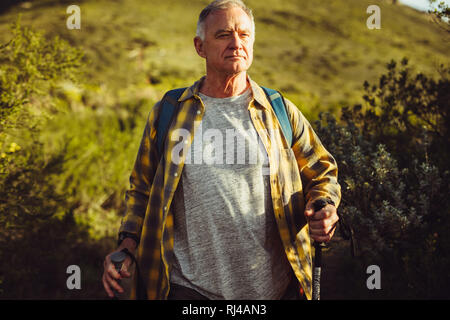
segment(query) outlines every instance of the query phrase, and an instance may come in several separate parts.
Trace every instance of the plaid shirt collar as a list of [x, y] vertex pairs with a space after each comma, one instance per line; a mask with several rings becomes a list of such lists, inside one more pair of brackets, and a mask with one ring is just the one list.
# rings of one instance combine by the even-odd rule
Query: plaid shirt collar
[[[253, 96], [254, 100], [262, 107], [268, 109], [272, 108], [269, 101], [268, 101], [266, 96], [264, 92], [258, 84], [252, 80], [247, 73], [247, 80], [249, 81]], [[198, 80], [190, 87], [189, 86], [177, 101], [181, 102], [198, 96], [201, 84], [207, 76], [204, 76]]]

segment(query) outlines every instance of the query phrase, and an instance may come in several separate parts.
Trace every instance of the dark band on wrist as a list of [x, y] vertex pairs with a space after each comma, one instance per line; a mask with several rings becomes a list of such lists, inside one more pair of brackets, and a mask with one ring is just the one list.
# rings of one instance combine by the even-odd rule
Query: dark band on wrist
[[135, 234], [123, 231], [119, 233], [118, 244], [118, 246], [120, 246], [124, 239], [129, 238], [133, 239], [136, 243], [136, 247], [139, 243], [139, 239]]

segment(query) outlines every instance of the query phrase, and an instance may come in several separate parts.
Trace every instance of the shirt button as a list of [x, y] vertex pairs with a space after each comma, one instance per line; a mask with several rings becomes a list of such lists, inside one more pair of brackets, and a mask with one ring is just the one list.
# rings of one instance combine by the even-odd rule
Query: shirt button
[[201, 113], [200, 109], [199, 111], [198, 109], [197, 114], [200, 115]]
[[167, 209], [166, 205], [165, 207], [164, 205], [164, 211], [168, 210]]
[[177, 177], [178, 175], [178, 173], [174, 173], [174, 176]]

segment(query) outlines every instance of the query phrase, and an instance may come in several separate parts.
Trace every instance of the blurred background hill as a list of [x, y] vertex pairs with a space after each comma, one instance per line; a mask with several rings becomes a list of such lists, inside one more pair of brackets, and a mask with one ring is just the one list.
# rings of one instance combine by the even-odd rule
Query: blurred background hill
[[[124, 206], [124, 195], [148, 113], [154, 103], [170, 88], [189, 86], [205, 73], [204, 61], [196, 54], [193, 43], [198, 14], [210, 1], [141, 0], [75, 1], [55, 0], [11, 1], [0, 4], [0, 65], [2, 118], [0, 124], [0, 216], [0, 262], [0, 298], [104, 298], [100, 280], [103, 257], [115, 247], [116, 236]], [[409, 60], [401, 65], [413, 73], [426, 75], [430, 79], [442, 77], [449, 62], [449, 33], [432, 19], [431, 15], [392, 1], [336, 0], [325, 1], [275, 0], [261, 1], [248, 0], [256, 21], [255, 58], [249, 73], [259, 84], [279, 90], [298, 106], [311, 121], [318, 120], [321, 111], [339, 120], [345, 107], [358, 105], [371, 106], [366, 82], [382, 87], [380, 79], [390, 61]], [[83, 272], [83, 290], [67, 291], [65, 268], [71, 264], [80, 265]], [[66, 27], [67, 7], [75, 3], [81, 8], [81, 30], [70, 30]], [[366, 25], [368, 6], [374, 4], [381, 8], [381, 29], [369, 30]], [[332, 289], [329, 298], [356, 297], [344, 289], [338, 292]], [[338, 148], [332, 139], [333, 133], [322, 132], [330, 146]], [[441, 135], [439, 117], [429, 123]], [[333, 256], [331, 261], [347, 266], [353, 263]], [[420, 114], [413, 114], [413, 125], [422, 125]], [[431, 228], [427, 231], [427, 241], [437, 241]], [[336, 252], [342, 254], [343, 242], [338, 241]], [[400, 169], [408, 166], [399, 155]], [[349, 283], [343, 273], [340, 280]], [[449, 113], [443, 111], [443, 120]]]
[[[248, 1], [249, 6], [253, 9], [257, 25], [254, 63], [249, 73], [255, 80], [267, 86], [277, 88], [294, 101], [302, 105], [307, 113], [313, 113], [317, 110], [336, 107], [343, 103], [352, 103], [357, 101], [362, 94], [362, 82], [376, 79], [390, 58], [398, 60], [406, 56], [420, 71], [428, 73], [436, 72], [436, 66], [448, 60], [448, 42], [443, 40], [444, 32], [434, 25], [427, 14], [403, 5], [394, 5], [387, 1], [334, 0], [323, 3], [312, 1]], [[146, 86], [149, 82], [157, 95], [174, 86], [187, 86], [204, 74], [204, 64], [194, 51], [193, 40], [199, 11], [209, 1], [190, 1], [188, 6], [184, 1], [138, 1], [83, 1], [77, 2], [81, 9], [81, 30], [68, 30], [65, 23], [68, 16], [65, 11], [70, 1], [42, 1], [25, 2], [9, 8], [1, 17], [0, 35], [3, 42], [9, 38], [8, 25], [16, 19], [18, 13], [22, 13], [22, 24], [44, 32], [50, 37], [57, 35], [84, 50], [89, 61], [88, 75], [92, 81], [117, 93], [131, 86]], [[372, 4], [377, 4], [381, 10], [381, 30], [371, 30], [366, 27], [367, 14], [365, 9]]]

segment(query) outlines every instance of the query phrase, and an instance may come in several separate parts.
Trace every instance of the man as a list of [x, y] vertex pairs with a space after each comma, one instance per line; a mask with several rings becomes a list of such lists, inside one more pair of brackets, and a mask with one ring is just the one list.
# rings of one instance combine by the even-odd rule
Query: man
[[[340, 200], [340, 187], [337, 181], [337, 167], [334, 159], [324, 148], [308, 122], [294, 104], [286, 99], [286, 109], [292, 129], [292, 145], [288, 144], [270, 103], [263, 91], [246, 73], [252, 63], [255, 28], [252, 12], [239, 0], [215, 0], [200, 13], [194, 45], [198, 54], [206, 60], [206, 76], [184, 91], [179, 100], [178, 111], [168, 131], [165, 148], [162, 155], [158, 155], [156, 144], [156, 123], [162, 103], [157, 103], [150, 113], [132, 174], [126, 198], [127, 210], [121, 224], [119, 250], [125, 248], [136, 254], [147, 299], [296, 299], [301, 289], [307, 298], [311, 299], [311, 239], [324, 243], [332, 238], [338, 217], [336, 210]], [[109, 254], [105, 260], [103, 282], [106, 291], [112, 298], [114, 291], [124, 292], [116, 280], [129, 276], [130, 258], [125, 261], [120, 274], [114, 270]], [[324, 199], [328, 203], [322, 210], [314, 212], [311, 205], [318, 199]]]

